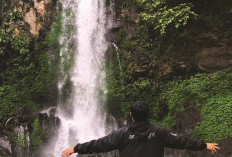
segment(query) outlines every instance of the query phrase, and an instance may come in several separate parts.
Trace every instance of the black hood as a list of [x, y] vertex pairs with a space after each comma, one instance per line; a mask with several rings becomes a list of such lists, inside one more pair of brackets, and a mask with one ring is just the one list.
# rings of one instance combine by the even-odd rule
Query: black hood
[[152, 132], [152, 124], [151, 124], [148, 122], [136, 122], [134, 123], [129, 126], [129, 130], [132, 134], [136, 136], [138, 140], [143, 140], [147, 139], [148, 135]]

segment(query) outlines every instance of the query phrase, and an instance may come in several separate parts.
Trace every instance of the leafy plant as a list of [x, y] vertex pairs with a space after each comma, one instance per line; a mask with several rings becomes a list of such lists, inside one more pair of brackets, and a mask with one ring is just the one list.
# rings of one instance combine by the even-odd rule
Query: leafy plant
[[11, 142], [13, 142], [15, 144], [19, 145], [23, 147], [26, 147], [27, 145], [26, 136], [24, 135], [18, 135], [13, 132], [8, 132], [6, 133]]
[[57, 47], [57, 43], [59, 46], [59, 42], [60, 36], [62, 32], [63, 28], [62, 19], [62, 15], [59, 15], [56, 20], [51, 26], [50, 30], [46, 36], [45, 39], [44, 44], [50, 47], [50, 48]]
[[197, 14], [190, 9], [194, 6], [190, 3], [182, 3], [172, 6], [169, 1], [165, 0], [154, 0], [150, 1], [142, 0], [137, 0], [138, 5], [143, 9], [142, 13], [140, 14], [143, 20], [150, 25], [152, 25], [154, 28], [159, 30], [161, 34], [165, 34], [167, 29], [174, 26], [176, 28], [187, 25], [188, 22], [190, 18], [195, 19], [197, 18]]
[[[205, 74], [199, 74], [192, 78], [188, 80], [181, 80], [173, 81], [168, 84], [168, 88], [161, 94], [161, 99], [165, 100], [168, 105], [169, 112], [167, 117], [175, 117], [177, 113], [183, 112], [186, 107], [201, 108], [201, 112], [202, 122], [199, 122], [199, 126], [196, 126], [194, 133], [194, 137], [200, 139], [205, 140], [211, 142], [217, 142], [224, 139], [232, 136], [232, 130], [230, 126], [232, 125], [232, 119], [231, 115], [232, 113], [231, 100], [232, 88], [231, 79], [232, 73], [228, 70], [220, 71], [209, 75]], [[172, 118], [169, 123], [172, 124]], [[188, 104], [188, 106], [185, 105]]]
[[31, 134], [31, 141], [33, 146], [37, 146], [41, 145], [43, 141], [43, 137], [45, 134], [45, 132], [41, 127], [39, 123], [39, 121], [38, 116], [34, 121], [32, 125], [33, 130]]

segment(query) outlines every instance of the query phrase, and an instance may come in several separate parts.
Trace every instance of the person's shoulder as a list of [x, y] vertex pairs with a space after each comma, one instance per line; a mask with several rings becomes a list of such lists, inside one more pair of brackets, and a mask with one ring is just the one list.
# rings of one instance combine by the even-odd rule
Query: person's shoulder
[[156, 125], [152, 125], [153, 130], [156, 132], [163, 132], [167, 130], [165, 127]]
[[126, 126], [124, 126], [122, 127], [112, 131], [111, 133], [116, 133], [116, 134], [120, 133], [124, 133], [128, 131], [128, 127]]
[[128, 126], [124, 126], [118, 129], [117, 130], [117, 131], [122, 132], [127, 132], [128, 130]]

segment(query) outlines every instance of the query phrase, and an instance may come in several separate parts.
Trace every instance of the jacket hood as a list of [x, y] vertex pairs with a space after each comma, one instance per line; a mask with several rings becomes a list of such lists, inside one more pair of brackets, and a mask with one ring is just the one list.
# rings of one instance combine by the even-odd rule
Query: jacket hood
[[148, 135], [152, 132], [152, 124], [151, 124], [148, 122], [136, 122], [132, 124], [129, 127], [129, 131], [136, 136], [138, 140], [143, 140], [147, 139]]

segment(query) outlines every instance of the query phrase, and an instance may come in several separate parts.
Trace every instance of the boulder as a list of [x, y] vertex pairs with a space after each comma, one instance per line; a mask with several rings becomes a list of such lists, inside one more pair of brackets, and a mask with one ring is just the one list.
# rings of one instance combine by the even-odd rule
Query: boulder
[[218, 47], [206, 48], [199, 53], [197, 54], [196, 59], [197, 64], [199, 69], [206, 72], [216, 72], [214, 71], [222, 70], [227, 68], [231, 68], [232, 66], [232, 47], [226, 46], [221, 46], [223, 47]]
[[11, 152], [11, 147], [9, 139], [6, 137], [1, 137], [0, 135], [0, 156], [6, 156], [11, 155], [12, 151]]

